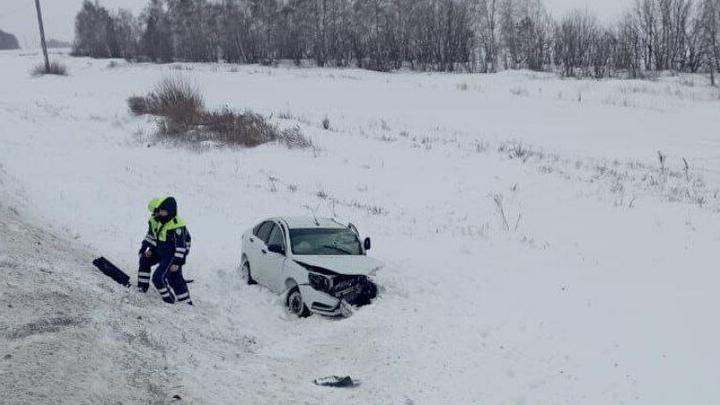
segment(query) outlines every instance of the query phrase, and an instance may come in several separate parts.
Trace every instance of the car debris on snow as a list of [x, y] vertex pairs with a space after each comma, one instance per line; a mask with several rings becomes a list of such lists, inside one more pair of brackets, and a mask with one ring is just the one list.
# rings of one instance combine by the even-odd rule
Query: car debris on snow
[[358, 382], [354, 381], [350, 376], [329, 376], [316, 379], [312, 382], [319, 386], [338, 387], [352, 387], [358, 385]]

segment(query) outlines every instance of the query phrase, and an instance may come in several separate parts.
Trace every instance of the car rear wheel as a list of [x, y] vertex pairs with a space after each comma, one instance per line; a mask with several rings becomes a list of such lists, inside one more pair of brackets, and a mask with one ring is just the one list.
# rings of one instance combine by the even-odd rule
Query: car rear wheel
[[305, 304], [300, 291], [296, 285], [295, 287], [291, 288], [287, 295], [286, 304], [289, 311], [290, 312], [301, 318], [309, 317], [311, 313]]
[[249, 262], [245, 261], [242, 266], [242, 275], [248, 285], [254, 285], [258, 283], [252, 278]]

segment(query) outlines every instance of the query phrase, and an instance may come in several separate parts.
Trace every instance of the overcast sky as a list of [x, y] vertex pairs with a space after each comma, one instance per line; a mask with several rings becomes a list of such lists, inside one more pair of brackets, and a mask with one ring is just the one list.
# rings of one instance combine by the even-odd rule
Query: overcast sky
[[[37, 19], [34, 6], [34, 0], [0, 0], [0, 29], [15, 34], [23, 48], [34, 47], [39, 42], [38, 38]], [[46, 38], [50, 38], [71, 41], [74, 34], [74, 17], [82, 5], [82, 0], [41, 0], [46, 34]], [[597, 13], [602, 20], [612, 20], [631, 4], [633, 0], [544, 0], [544, 2], [553, 15], [558, 16], [573, 8], [588, 8]], [[120, 7], [130, 9], [137, 13], [142, 10], [148, 1], [144, 0], [100, 0], [101, 4], [110, 9], [115, 9]]]

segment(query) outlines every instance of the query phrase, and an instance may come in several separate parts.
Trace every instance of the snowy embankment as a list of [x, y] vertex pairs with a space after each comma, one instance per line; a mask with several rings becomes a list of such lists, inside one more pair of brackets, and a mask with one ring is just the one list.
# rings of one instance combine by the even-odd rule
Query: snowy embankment
[[[720, 303], [715, 258], [720, 237], [717, 213], [720, 158], [717, 154], [718, 93], [696, 76], [673, 77], [654, 82], [610, 81], [561, 81], [546, 75], [513, 72], [495, 75], [383, 74], [354, 70], [237, 67], [224, 65], [108, 65], [107, 61], [59, 57], [68, 65], [70, 77], [28, 77], [37, 57], [0, 52], [0, 188], [0, 303], [3, 315], [0, 321], [0, 402], [42, 402], [51, 397], [63, 403], [168, 402], [177, 394], [189, 403], [516, 404], [712, 404], [720, 399], [717, 376], [719, 328], [713, 320]], [[375, 305], [363, 308], [347, 320], [293, 319], [284, 312], [281, 299], [258, 287], [243, 285], [237, 273], [241, 232], [266, 216], [310, 212], [354, 221], [374, 241], [373, 255], [389, 263], [377, 279], [383, 290]], [[277, 144], [242, 150], [196, 149], [155, 143], [151, 119], [131, 117], [124, 102], [131, 94], [144, 94], [160, 77], [179, 73], [197, 82], [211, 108], [227, 105], [268, 115], [281, 126], [299, 125], [319, 150], [289, 150]], [[91, 257], [102, 254], [134, 273], [137, 246], [144, 233], [147, 199], [166, 192], [176, 196], [194, 238], [188, 271], [195, 308], [163, 306], [156, 295], [139, 296], [114, 285], [91, 268]], [[313, 387], [311, 379], [330, 374], [349, 374], [363, 382], [351, 391]], [[665, 170], [657, 164], [657, 150], [668, 156]], [[325, 132], [319, 123], [327, 115], [333, 130]], [[691, 163], [686, 173], [681, 158]]]

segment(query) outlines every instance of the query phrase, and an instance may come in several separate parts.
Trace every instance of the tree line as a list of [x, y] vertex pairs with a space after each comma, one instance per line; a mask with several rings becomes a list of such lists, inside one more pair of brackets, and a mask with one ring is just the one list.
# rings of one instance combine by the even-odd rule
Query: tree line
[[537, 71], [558, 71], [568, 77], [642, 77], [657, 71], [704, 72], [714, 75], [720, 68], [720, 0], [636, 0], [617, 22], [603, 23], [589, 11], [577, 10], [555, 19], [538, 0], [152, 0], [138, 17], [125, 10], [109, 11], [96, 1], [85, 0], [75, 22], [74, 55], [159, 62], [184, 61], [270, 64], [284, 58], [300, 63], [310, 59], [320, 66], [353, 66], [382, 71], [404, 68], [427, 71], [451, 71], [494, 72], [510, 69], [529, 69]]

